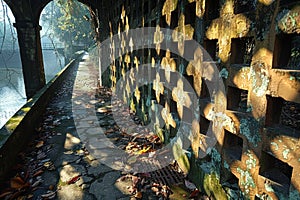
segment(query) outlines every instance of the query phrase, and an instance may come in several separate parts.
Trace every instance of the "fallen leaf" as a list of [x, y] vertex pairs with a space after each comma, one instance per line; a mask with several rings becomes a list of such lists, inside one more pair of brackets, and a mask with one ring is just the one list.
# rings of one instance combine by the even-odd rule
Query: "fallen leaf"
[[132, 181], [134, 186], [137, 185], [138, 181], [139, 181], [139, 177], [135, 176], [132, 176]]
[[138, 192], [135, 194], [135, 198], [141, 199], [142, 197], [142, 192]]
[[197, 188], [196, 190], [195, 190], [190, 194], [189, 199], [191, 199], [199, 196], [200, 192]]
[[44, 171], [42, 170], [40, 170], [36, 172], [33, 174], [33, 178], [34, 177], [41, 175]]
[[137, 152], [137, 154], [140, 154], [138, 155], [146, 153], [151, 149], [151, 146], [150, 146], [146, 148], [144, 146], [143, 149]]
[[76, 183], [80, 178], [81, 175], [78, 175], [74, 177], [68, 181], [67, 182], [68, 185]]
[[39, 141], [36, 145], [35, 147], [38, 148], [42, 147], [44, 145], [44, 141]]
[[22, 189], [26, 184], [22, 179], [21, 177], [15, 177], [10, 180], [10, 184], [11, 188], [18, 189]]
[[49, 188], [49, 190], [53, 191], [54, 189], [54, 185], [50, 185]]

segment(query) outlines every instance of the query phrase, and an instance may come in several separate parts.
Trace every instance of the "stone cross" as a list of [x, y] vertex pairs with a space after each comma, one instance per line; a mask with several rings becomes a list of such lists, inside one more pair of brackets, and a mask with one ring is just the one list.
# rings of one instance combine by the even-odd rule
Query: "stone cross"
[[130, 99], [130, 107], [131, 111], [136, 112], [136, 106], [133, 99]]
[[197, 157], [198, 159], [199, 153], [200, 144], [201, 140], [200, 131], [200, 127], [199, 123], [195, 118], [192, 123], [191, 138], [190, 137], [191, 143], [191, 147], [194, 153], [196, 159]]
[[203, 16], [205, 12], [205, 0], [189, 0], [190, 4], [191, 3], [196, 1], [196, 16], [200, 17], [199, 18], [203, 17]]
[[245, 37], [249, 31], [250, 27], [250, 20], [246, 18], [243, 14], [239, 14], [235, 15], [234, 12], [233, 0], [227, 0], [225, 4], [222, 8], [220, 12], [220, 18], [216, 19], [213, 20], [212, 23], [208, 29], [206, 33], [206, 37], [210, 40], [214, 39], [218, 39], [219, 49], [219, 57], [223, 62], [227, 62], [230, 54], [231, 44], [231, 39], [234, 38], [238, 38]]
[[125, 80], [126, 70], [125, 69], [125, 65], [123, 63], [122, 66], [121, 73], [123, 80]]
[[154, 34], [154, 44], [156, 44], [156, 49], [158, 56], [160, 53], [160, 45], [163, 41], [164, 39], [164, 35], [162, 31], [160, 31], [160, 27], [158, 24], [156, 27], [156, 30]]
[[116, 67], [114, 63], [112, 64], [111, 65], [111, 79], [114, 86], [116, 83]]
[[161, 113], [161, 115], [164, 120], [166, 124], [166, 128], [168, 129], [170, 128], [170, 124], [174, 129], [176, 127], [176, 123], [172, 116], [171, 112], [170, 114], [170, 109], [168, 104], [166, 101], [165, 106], [162, 110]]
[[137, 57], [135, 55], [134, 59], [134, 63], [137, 71], [138, 71], [140, 62], [139, 61]]
[[127, 79], [124, 93], [124, 102], [127, 103], [127, 96], [129, 99], [130, 93], [131, 95], [131, 90], [129, 80]]
[[172, 91], [172, 97], [177, 103], [177, 110], [180, 118], [182, 119], [183, 115], [183, 106], [190, 107], [192, 103], [190, 98], [187, 93], [183, 89], [183, 82], [180, 78], [177, 83], [177, 87], [175, 87]]
[[203, 58], [202, 50], [199, 47], [195, 50], [194, 55], [194, 60], [190, 61], [186, 69], [187, 75], [191, 76], [192, 74], [193, 78], [193, 82], [194, 88], [198, 96], [200, 96], [201, 91], [203, 68], [202, 70]]
[[133, 50], [134, 45], [133, 40], [131, 36], [129, 42], [130, 52], [132, 52]]
[[170, 71], [176, 71], [176, 63], [174, 59], [170, 57], [172, 56], [171, 55], [169, 49], [167, 49], [166, 54], [166, 56], [162, 59], [161, 64], [162, 67], [165, 71], [165, 76], [168, 83], [170, 82]]
[[178, 23], [178, 27], [175, 28], [172, 34], [172, 37], [174, 42], [178, 42], [178, 50], [180, 55], [183, 56], [184, 52], [184, 41], [187, 40], [191, 40], [193, 39], [194, 29], [190, 24], [186, 25], [185, 24], [185, 17], [183, 13], [181, 13]]
[[130, 55], [127, 53], [126, 53], [124, 58], [124, 62], [126, 63], [127, 70], [129, 68], [131, 61]]
[[179, 0], [166, 0], [163, 6], [162, 13], [163, 17], [165, 14], [166, 18], [166, 22], [170, 27], [171, 21], [171, 12], [172, 12], [176, 9], [178, 1]]
[[128, 32], [130, 28], [127, 14], [125, 18], [126, 20], [125, 21], [125, 25], [124, 29], [126, 33], [127, 36], [128, 34]]
[[125, 22], [126, 12], [124, 6], [123, 4], [121, 14], [121, 18], [123, 25]]
[[121, 33], [121, 49], [122, 51], [120, 52], [124, 53], [125, 52], [126, 44], [126, 40], [123, 33], [122, 35]]
[[136, 88], [134, 92], [134, 96], [136, 97], [137, 102], [139, 102], [141, 97], [141, 94], [137, 85]]
[[158, 73], [156, 74], [156, 78], [153, 82], [153, 88], [155, 91], [156, 97], [158, 104], [160, 101], [160, 94], [163, 94], [164, 92], [164, 87], [162, 82], [160, 82], [160, 77]]

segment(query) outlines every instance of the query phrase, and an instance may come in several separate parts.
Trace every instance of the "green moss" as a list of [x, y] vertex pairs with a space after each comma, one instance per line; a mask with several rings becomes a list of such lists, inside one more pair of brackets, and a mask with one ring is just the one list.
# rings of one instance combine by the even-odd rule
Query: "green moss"
[[289, 199], [300, 199], [300, 195], [299, 191], [294, 188], [294, 186], [291, 186], [290, 188], [289, 195]]
[[230, 170], [230, 167], [228, 163], [224, 160], [224, 164], [223, 164], [225, 169]]
[[31, 108], [30, 107], [26, 107], [21, 109], [22, 111], [27, 113]]
[[6, 124], [6, 128], [9, 130], [13, 130], [17, 127], [24, 117], [23, 115], [17, 115], [19, 116], [15, 116], [10, 119]]
[[170, 200], [186, 199], [184, 198], [182, 197], [185, 196], [187, 197], [185, 198], [187, 199], [190, 193], [191, 192], [186, 191], [184, 188], [184, 187], [176, 185], [171, 185], [170, 188], [171, 189], [173, 193], [171, 194], [169, 198], [170, 198]]
[[204, 177], [204, 189], [206, 193], [210, 196], [211, 195], [215, 197], [215, 199], [222, 200], [227, 200], [227, 196], [221, 185], [218, 177], [217, 174], [213, 173], [211, 174], [206, 174]]
[[190, 171], [190, 164], [187, 156], [182, 148], [182, 143], [178, 142], [175, 142], [172, 147], [173, 155], [179, 166], [182, 171], [186, 174]]

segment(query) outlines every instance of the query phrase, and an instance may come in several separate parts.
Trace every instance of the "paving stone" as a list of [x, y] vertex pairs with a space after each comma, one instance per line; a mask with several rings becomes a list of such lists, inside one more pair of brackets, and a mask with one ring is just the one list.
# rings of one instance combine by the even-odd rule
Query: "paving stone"
[[58, 199], [71, 200], [85, 199], [83, 190], [74, 184], [70, 185], [68, 185], [62, 186], [60, 190], [58, 190], [57, 195]]
[[50, 185], [56, 185], [58, 183], [59, 179], [59, 175], [57, 171], [46, 171], [42, 174], [42, 178], [43, 180], [45, 185], [49, 186]]
[[66, 165], [62, 168], [59, 168], [60, 176], [61, 181], [66, 182], [73, 178], [74, 177], [80, 175], [85, 175], [86, 173], [86, 168], [81, 165]]
[[101, 174], [108, 173], [106, 172], [110, 172], [113, 170], [107, 166], [100, 163], [98, 162], [100, 161], [92, 161], [90, 165], [90, 167], [88, 167], [88, 174], [91, 175], [95, 176], [96, 177], [100, 175]]
[[119, 178], [118, 181], [115, 182], [115, 187], [117, 187], [122, 193], [127, 195], [131, 195], [131, 194], [128, 189], [128, 185], [129, 186], [133, 185], [132, 179], [130, 178], [125, 178], [125, 179], [121, 181]]
[[75, 146], [79, 144], [80, 144], [80, 139], [77, 137], [76, 137], [70, 133], [67, 133], [66, 136], [64, 147], [66, 149], [73, 149], [74, 147]]
[[94, 181], [96, 182], [92, 183], [89, 191], [92, 195], [93, 193], [97, 199], [106, 200], [112, 200], [125, 197], [125, 194], [124, 194], [118, 189], [114, 186], [113, 185], [115, 181], [115, 178], [117, 178], [119, 173], [114, 172], [110, 172], [104, 178], [102, 182]]
[[67, 165], [71, 163], [73, 163], [77, 161], [79, 158], [80, 160], [80, 156], [72, 154], [63, 154], [57, 158], [54, 163], [55, 166], [57, 167]]

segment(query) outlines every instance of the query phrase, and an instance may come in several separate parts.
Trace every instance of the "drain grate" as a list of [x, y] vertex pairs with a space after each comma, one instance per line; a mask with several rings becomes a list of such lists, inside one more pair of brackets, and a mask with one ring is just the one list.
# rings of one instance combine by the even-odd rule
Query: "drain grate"
[[167, 167], [151, 172], [150, 171], [151, 178], [161, 184], [166, 185], [170, 185], [179, 184], [184, 182], [184, 178], [183, 174], [180, 173], [174, 170], [172, 166], [167, 166]]

